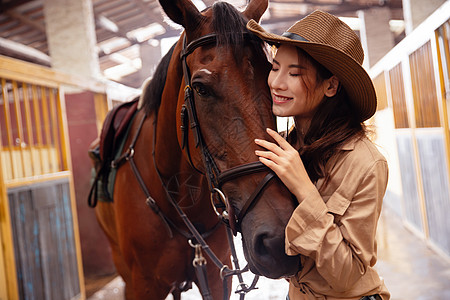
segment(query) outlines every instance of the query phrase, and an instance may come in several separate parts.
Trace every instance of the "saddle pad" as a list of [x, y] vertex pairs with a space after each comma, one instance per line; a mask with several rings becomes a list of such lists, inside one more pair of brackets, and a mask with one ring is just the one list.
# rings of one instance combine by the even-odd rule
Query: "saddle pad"
[[[95, 174], [94, 179], [89, 197], [89, 204], [95, 206], [96, 201], [111, 202], [113, 193], [116, 173], [116, 169], [111, 167], [111, 162], [120, 156], [123, 150], [132, 122], [137, 111], [138, 99], [121, 104], [113, 108], [107, 115], [104, 121], [100, 137], [98, 140], [98, 145], [93, 144], [92, 148], [89, 153], [95, 165]], [[93, 201], [90, 200], [94, 197]]]
[[100, 138], [100, 157], [103, 162], [111, 161], [117, 151], [117, 147], [118, 141], [123, 134], [126, 130], [131, 120], [135, 114], [137, 110], [138, 102], [138, 98], [137, 98], [129, 102], [126, 102], [117, 106], [110, 111], [107, 115], [104, 122], [101, 133]]
[[[121, 155], [127, 139], [129, 131], [130, 131], [132, 122], [136, 114], [134, 114], [124, 127], [124, 132], [120, 134], [118, 138], [115, 140], [115, 144], [118, 145], [113, 154], [113, 160], [118, 159]], [[106, 199], [110, 202], [114, 201], [113, 200], [113, 196], [115, 181], [117, 170], [117, 168], [111, 168], [108, 175], [108, 181], [107, 187], [106, 187], [110, 196], [109, 199], [105, 197], [102, 199]]]

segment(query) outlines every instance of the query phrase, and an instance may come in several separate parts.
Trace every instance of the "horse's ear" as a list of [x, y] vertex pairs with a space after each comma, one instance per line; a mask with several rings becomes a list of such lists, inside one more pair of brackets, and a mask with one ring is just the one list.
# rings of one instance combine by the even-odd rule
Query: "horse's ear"
[[258, 22], [266, 10], [268, 6], [268, 0], [251, 0], [250, 2], [243, 13], [249, 20], [253, 19]]
[[164, 11], [170, 19], [176, 23], [182, 25], [186, 29], [190, 29], [194, 30], [198, 25], [201, 21], [203, 17], [194, 4], [189, 0], [159, 0], [159, 2], [162, 7]]

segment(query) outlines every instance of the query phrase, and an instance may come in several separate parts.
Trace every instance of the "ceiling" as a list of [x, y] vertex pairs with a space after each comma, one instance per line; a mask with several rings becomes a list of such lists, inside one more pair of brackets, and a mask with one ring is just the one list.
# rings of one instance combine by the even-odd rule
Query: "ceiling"
[[[157, 0], [92, 0], [96, 29], [97, 46], [101, 72], [108, 74], [108, 69], [124, 65], [133, 66], [129, 71], [114, 79], [132, 87], [140, 68], [140, 45], [159, 41], [164, 38], [178, 36], [181, 29], [176, 29], [165, 18]], [[44, 65], [50, 66], [50, 60], [46, 34], [43, 4], [44, 0], [0, 0], [0, 54]], [[365, 10], [375, 7], [386, 7], [390, 8], [392, 20], [403, 20], [402, 0], [269, 0], [269, 8], [262, 20], [262, 26], [271, 31], [280, 33], [294, 22], [316, 9], [320, 9], [341, 17], [357, 17], [358, 10]], [[200, 8], [210, 6], [216, 1], [213, 0], [192, 0]], [[225, 0], [239, 8], [246, 5], [247, 0]], [[398, 40], [402, 37], [402, 30], [396, 33]]]

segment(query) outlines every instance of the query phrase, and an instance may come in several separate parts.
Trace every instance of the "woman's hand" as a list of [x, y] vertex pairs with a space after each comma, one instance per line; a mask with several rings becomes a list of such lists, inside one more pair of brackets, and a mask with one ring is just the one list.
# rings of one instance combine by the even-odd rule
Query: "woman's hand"
[[309, 193], [311, 189], [315, 189], [314, 185], [311, 181], [307, 173], [299, 154], [297, 150], [293, 147], [275, 131], [268, 128], [267, 131], [270, 136], [278, 143], [276, 144], [265, 140], [255, 139], [256, 144], [268, 150], [269, 151], [256, 150], [255, 153], [259, 158], [260, 161], [275, 172], [289, 190], [296, 196], [298, 201], [301, 202]]

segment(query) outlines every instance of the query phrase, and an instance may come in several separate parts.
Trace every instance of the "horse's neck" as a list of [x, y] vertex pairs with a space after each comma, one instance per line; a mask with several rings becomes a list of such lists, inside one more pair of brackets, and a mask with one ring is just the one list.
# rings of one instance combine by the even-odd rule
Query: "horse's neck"
[[[193, 169], [178, 141], [177, 134], [177, 119], [181, 118], [177, 109], [177, 101], [178, 93], [171, 92], [163, 95], [169, 95], [171, 99], [163, 98], [163, 102], [174, 102], [161, 107], [157, 117], [155, 155], [156, 163], [159, 172], [163, 180], [175, 202], [179, 204], [192, 219], [193, 222], [204, 224], [205, 228], [210, 228], [214, 222], [210, 220], [210, 216], [205, 220], [205, 214], [200, 212], [205, 205], [209, 205], [209, 190], [205, 177]], [[175, 84], [171, 85], [166, 88], [175, 91], [179, 91], [181, 87]]]
[[176, 45], [168, 70], [165, 87], [162, 95], [161, 104], [157, 116], [156, 140], [155, 151], [157, 160], [162, 172], [167, 175], [177, 172], [182, 172], [186, 168], [186, 160], [182, 152], [177, 135], [177, 129], [179, 122], [180, 115], [177, 107], [179, 92], [184, 84], [182, 74], [181, 62], [179, 58], [180, 49], [180, 45]]

